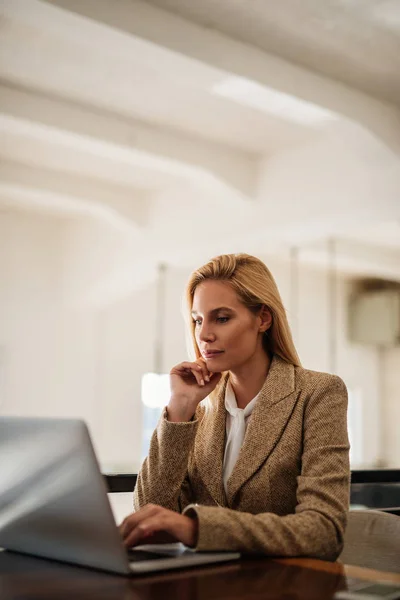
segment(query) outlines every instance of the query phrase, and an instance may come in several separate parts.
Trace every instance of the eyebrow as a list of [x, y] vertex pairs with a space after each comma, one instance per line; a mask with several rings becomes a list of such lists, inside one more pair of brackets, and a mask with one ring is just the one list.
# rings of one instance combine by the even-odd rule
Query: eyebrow
[[[214, 315], [221, 311], [223, 311], [233, 313], [234, 311], [234, 310], [228, 307], [221, 306], [210, 311], [209, 310], [209, 315]], [[197, 311], [192, 311], [191, 313], [193, 317], [199, 313]]]

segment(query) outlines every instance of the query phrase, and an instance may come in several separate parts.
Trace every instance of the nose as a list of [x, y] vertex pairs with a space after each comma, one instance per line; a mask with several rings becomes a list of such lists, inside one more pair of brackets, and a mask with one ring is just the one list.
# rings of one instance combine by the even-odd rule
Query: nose
[[211, 330], [210, 326], [203, 323], [198, 329], [197, 334], [198, 332], [198, 337], [201, 342], [207, 342], [211, 343], [215, 341], [216, 337], [212, 330]]

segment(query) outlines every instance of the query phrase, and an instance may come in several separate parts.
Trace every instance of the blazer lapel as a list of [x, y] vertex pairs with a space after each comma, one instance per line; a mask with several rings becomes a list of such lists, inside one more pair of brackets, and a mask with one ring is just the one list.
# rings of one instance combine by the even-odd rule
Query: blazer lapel
[[235, 495], [243, 485], [267, 459], [278, 442], [290, 417], [296, 403], [300, 390], [295, 389], [295, 367], [274, 354], [268, 374], [253, 411], [246, 432], [244, 442], [239, 454], [238, 459], [227, 483], [227, 504], [231, 505]]
[[201, 478], [215, 502], [221, 506], [226, 506], [226, 498], [223, 483], [223, 464], [225, 444], [226, 422], [226, 411], [224, 403], [227, 378], [226, 376], [225, 380], [222, 384], [215, 400], [215, 404], [210, 410], [205, 413], [197, 433], [196, 438], [194, 452], [196, 464]]

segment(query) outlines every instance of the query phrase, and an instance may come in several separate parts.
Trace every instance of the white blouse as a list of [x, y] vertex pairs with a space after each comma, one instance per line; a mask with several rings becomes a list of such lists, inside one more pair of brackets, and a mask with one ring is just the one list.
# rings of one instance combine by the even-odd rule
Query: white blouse
[[243, 444], [244, 439], [249, 419], [259, 394], [250, 401], [250, 402], [244, 409], [238, 408], [236, 398], [232, 387], [229, 381], [228, 381], [225, 393], [225, 407], [228, 414], [226, 416], [226, 441], [223, 468], [223, 481], [226, 494], [227, 492], [227, 482], [235, 465], [241, 448]]

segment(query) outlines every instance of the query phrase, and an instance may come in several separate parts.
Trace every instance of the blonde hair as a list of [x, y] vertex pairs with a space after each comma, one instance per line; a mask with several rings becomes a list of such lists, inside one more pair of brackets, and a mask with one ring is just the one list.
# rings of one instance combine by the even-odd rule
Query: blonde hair
[[253, 312], [259, 311], [263, 305], [268, 308], [272, 316], [272, 323], [267, 333], [263, 338], [264, 349], [268, 352], [280, 356], [283, 360], [296, 366], [301, 366], [300, 360], [294, 345], [284, 306], [275, 281], [270, 271], [260, 259], [250, 255], [242, 253], [238, 254], [228, 254], [217, 256], [191, 274], [186, 289], [186, 298], [189, 317], [189, 330], [196, 357], [200, 358], [200, 354], [195, 337], [195, 325], [191, 317], [191, 313], [194, 294], [198, 285], [208, 279], [224, 281], [228, 282], [236, 292], [240, 300], [247, 308]]

